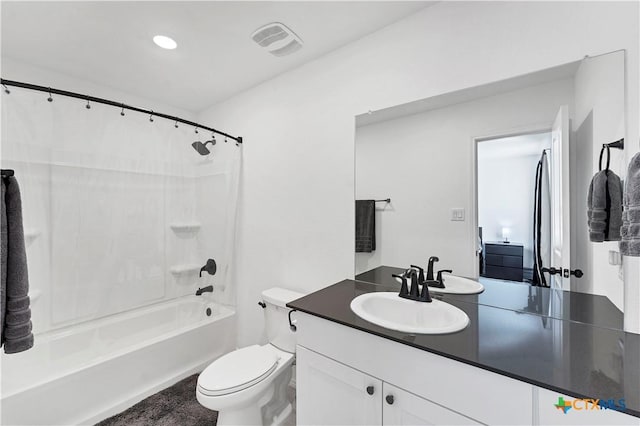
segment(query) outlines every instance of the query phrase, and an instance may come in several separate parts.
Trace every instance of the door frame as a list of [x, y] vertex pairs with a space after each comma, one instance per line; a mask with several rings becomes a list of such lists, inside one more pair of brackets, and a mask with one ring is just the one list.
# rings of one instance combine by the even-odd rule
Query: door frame
[[544, 122], [503, 129], [499, 129], [477, 136], [473, 136], [471, 139], [473, 150], [471, 161], [471, 177], [472, 181], [470, 198], [471, 197], [470, 231], [473, 243], [474, 273], [474, 279], [479, 279], [479, 264], [478, 260], [479, 254], [477, 250], [477, 242], [479, 226], [478, 219], [478, 144], [489, 140], [543, 133], [550, 133], [554, 122]]

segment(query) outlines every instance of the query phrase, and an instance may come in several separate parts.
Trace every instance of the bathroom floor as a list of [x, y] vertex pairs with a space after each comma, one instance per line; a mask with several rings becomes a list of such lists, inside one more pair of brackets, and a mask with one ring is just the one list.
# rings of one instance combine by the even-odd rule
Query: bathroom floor
[[[123, 412], [99, 422], [95, 426], [211, 426], [215, 426], [217, 422], [217, 412], [202, 407], [195, 398], [195, 391], [198, 374], [195, 374], [141, 401]], [[289, 387], [288, 396], [293, 406], [293, 412], [283, 421], [282, 426], [295, 426], [296, 422], [295, 403], [295, 388]]]
[[217, 418], [217, 413], [201, 406], [195, 398], [196, 381], [199, 375], [195, 374], [143, 400], [126, 410], [99, 423], [95, 426], [173, 426], [178, 425], [201, 426], [211, 426], [216, 424]]

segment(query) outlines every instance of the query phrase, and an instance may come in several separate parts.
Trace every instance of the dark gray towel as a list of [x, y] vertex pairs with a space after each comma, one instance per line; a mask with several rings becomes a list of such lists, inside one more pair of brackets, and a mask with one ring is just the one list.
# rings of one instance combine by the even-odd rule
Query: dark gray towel
[[625, 185], [623, 221], [621, 232], [622, 239], [619, 245], [621, 254], [628, 256], [640, 256], [640, 153], [637, 153], [631, 160], [629, 166]]
[[14, 177], [6, 177], [2, 179], [1, 218], [1, 265], [2, 270], [1, 291], [1, 308], [2, 322], [0, 330], [0, 344], [4, 344], [4, 349], [7, 354], [20, 352], [30, 349], [34, 343], [32, 331], [30, 304], [28, 293], [28, 276], [22, 217], [22, 210], [20, 193], [18, 183]]
[[355, 219], [356, 223], [355, 236], [355, 252], [373, 252], [376, 248], [375, 225], [375, 200], [356, 200]]
[[621, 239], [620, 230], [622, 223], [622, 196], [623, 190], [620, 178], [611, 170], [603, 170], [596, 173], [591, 182], [588, 193], [587, 206], [587, 211], [590, 242], [614, 241], [618, 241]]

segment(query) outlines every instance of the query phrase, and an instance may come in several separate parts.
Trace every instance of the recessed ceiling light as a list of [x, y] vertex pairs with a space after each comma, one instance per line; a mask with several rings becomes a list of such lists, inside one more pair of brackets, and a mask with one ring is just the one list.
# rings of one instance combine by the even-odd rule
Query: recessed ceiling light
[[153, 39], [154, 43], [160, 47], [166, 49], [174, 49], [177, 47], [177, 43], [172, 39], [169, 37], [161, 35], [157, 35], [153, 37]]

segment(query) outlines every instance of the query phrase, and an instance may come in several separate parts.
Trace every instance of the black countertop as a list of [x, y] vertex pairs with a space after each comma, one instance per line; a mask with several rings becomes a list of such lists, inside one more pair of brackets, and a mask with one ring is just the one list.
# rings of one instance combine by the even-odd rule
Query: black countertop
[[625, 413], [640, 417], [640, 335], [574, 321], [564, 320], [452, 298], [445, 300], [466, 312], [470, 319], [470, 325], [460, 332], [443, 335], [408, 334], [379, 327], [360, 318], [351, 311], [350, 304], [355, 297], [368, 292], [398, 291], [398, 284], [391, 286], [351, 280], [345, 280], [289, 303], [291, 308], [369, 333], [554, 391], [578, 398], [625, 399]]
[[[535, 287], [525, 283], [498, 280], [487, 278], [480, 278], [485, 290], [479, 294], [470, 295], [442, 294], [442, 299], [448, 301], [452, 299], [523, 312], [590, 324], [619, 330], [623, 330], [624, 315], [608, 298], [604, 296], [558, 290], [542, 287]], [[356, 276], [355, 280], [393, 286], [399, 285], [391, 275], [404, 273], [405, 269], [395, 267], [381, 266]], [[444, 276], [446, 285], [446, 274]]]

